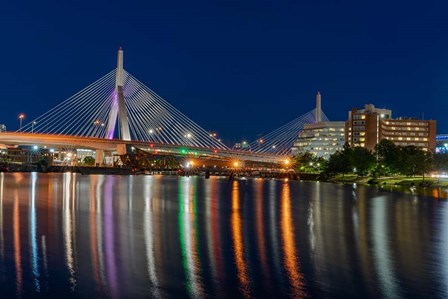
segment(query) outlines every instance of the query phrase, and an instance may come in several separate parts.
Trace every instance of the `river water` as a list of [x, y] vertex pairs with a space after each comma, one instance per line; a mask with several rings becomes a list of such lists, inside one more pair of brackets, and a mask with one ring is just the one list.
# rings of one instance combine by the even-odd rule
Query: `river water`
[[229, 181], [225, 178], [213, 178], [162, 176], [112, 176], [71, 174], [1, 173], [0, 181], [0, 297], [107, 298], [199, 298], [204, 297], [241, 298], [292, 298], [407, 297], [448, 298], [448, 201], [409, 194], [394, 193], [368, 187], [312, 182], [286, 182], [275, 180], [241, 180]]

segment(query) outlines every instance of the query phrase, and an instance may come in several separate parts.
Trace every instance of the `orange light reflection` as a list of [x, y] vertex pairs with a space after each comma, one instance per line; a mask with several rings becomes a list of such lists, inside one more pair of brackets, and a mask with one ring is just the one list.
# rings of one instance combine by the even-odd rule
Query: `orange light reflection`
[[295, 245], [293, 220], [291, 211], [290, 188], [288, 183], [284, 183], [282, 193], [281, 227], [284, 253], [284, 262], [290, 283], [291, 289], [291, 296], [294, 298], [304, 298], [305, 294], [303, 291], [304, 285], [303, 280], [303, 276], [300, 272], [299, 267], [299, 262], [297, 258], [297, 253]]
[[238, 181], [233, 181], [232, 196], [232, 214], [231, 218], [232, 236], [234, 244], [234, 249], [235, 261], [237, 268], [238, 273], [238, 277], [240, 284], [240, 288], [242, 293], [245, 298], [250, 298], [250, 283], [244, 258], [244, 253], [242, 233], [242, 226], [240, 213], [239, 200], [239, 194]]

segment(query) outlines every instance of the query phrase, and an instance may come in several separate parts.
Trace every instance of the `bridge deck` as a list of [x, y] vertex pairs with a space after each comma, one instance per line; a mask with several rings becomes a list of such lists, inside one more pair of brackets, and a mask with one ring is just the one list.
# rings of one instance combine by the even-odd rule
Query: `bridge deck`
[[250, 151], [232, 150], [228, 150], [179, 145], [137, 141], [129, 141], [117, 139], [107, 139], [91, 137], [60, 135], [33, 133], [15, 132], [0, 132], [0, 144], [10, 145], [14, 146], [19, 145], [37, 145], [57, 148], [70, 146], [90, 149], [95, 150], [116, 151], [118, 145], [125, 144], [141, 148], [148, 151], [156, 151], [160, 153], [177, 155], [178, 154], [191, 154], [199, 156], [205, 156], [224, 159], [232, 159], [244, 161], [255, 161], [273, 163], [282, 163], [289, 157], [272, 154], [260, 153]]

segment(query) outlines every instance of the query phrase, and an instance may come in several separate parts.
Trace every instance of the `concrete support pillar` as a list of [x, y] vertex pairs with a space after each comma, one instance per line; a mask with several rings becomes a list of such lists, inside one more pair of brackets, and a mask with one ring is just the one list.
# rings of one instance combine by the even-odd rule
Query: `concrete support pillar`
[[318, 91], [316, 95], [316, 117], [315, 122], [317, 123], [322, 121], [321, 114], [321, 95], [319, 91]]
[[95, 165], [99, 166], [103, 165], [104, 161], [104, 150], [97, 149], [96, 152], [95, 161]]

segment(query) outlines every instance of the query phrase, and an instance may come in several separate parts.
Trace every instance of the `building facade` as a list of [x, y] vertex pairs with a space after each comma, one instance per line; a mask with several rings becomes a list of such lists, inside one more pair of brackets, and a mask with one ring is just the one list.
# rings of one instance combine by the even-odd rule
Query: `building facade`
[[296, 155], [302, 153], [309, 152], [319, 157], [327, 159], [338, 150], [342, 149], [345, 143], [345, 122], [341, 121], [329, 121], [327, 122], [319, 122], [312, 124], [305, 124], [304, 129], [300, 132], [299, 137], [291, 150], [293, 155]]
[[373, 151], [377, 143], [384, 139], [390, 140], [399, 146], [405, 146], [412, 145], [427, 150], [435, 150], [436, 144], [436, 120], [419, 120], [415, 118], [407, 118], [403, 117], [396, 119], [392, 119], [392, 111], [387, 109], [379, 109], [371, 104], [367, 104], [364, 109], [352, 109], [349, 113], [349, 117], [346, 123], [346, 139], [349, 144], [355, 146], [361, 146]]

